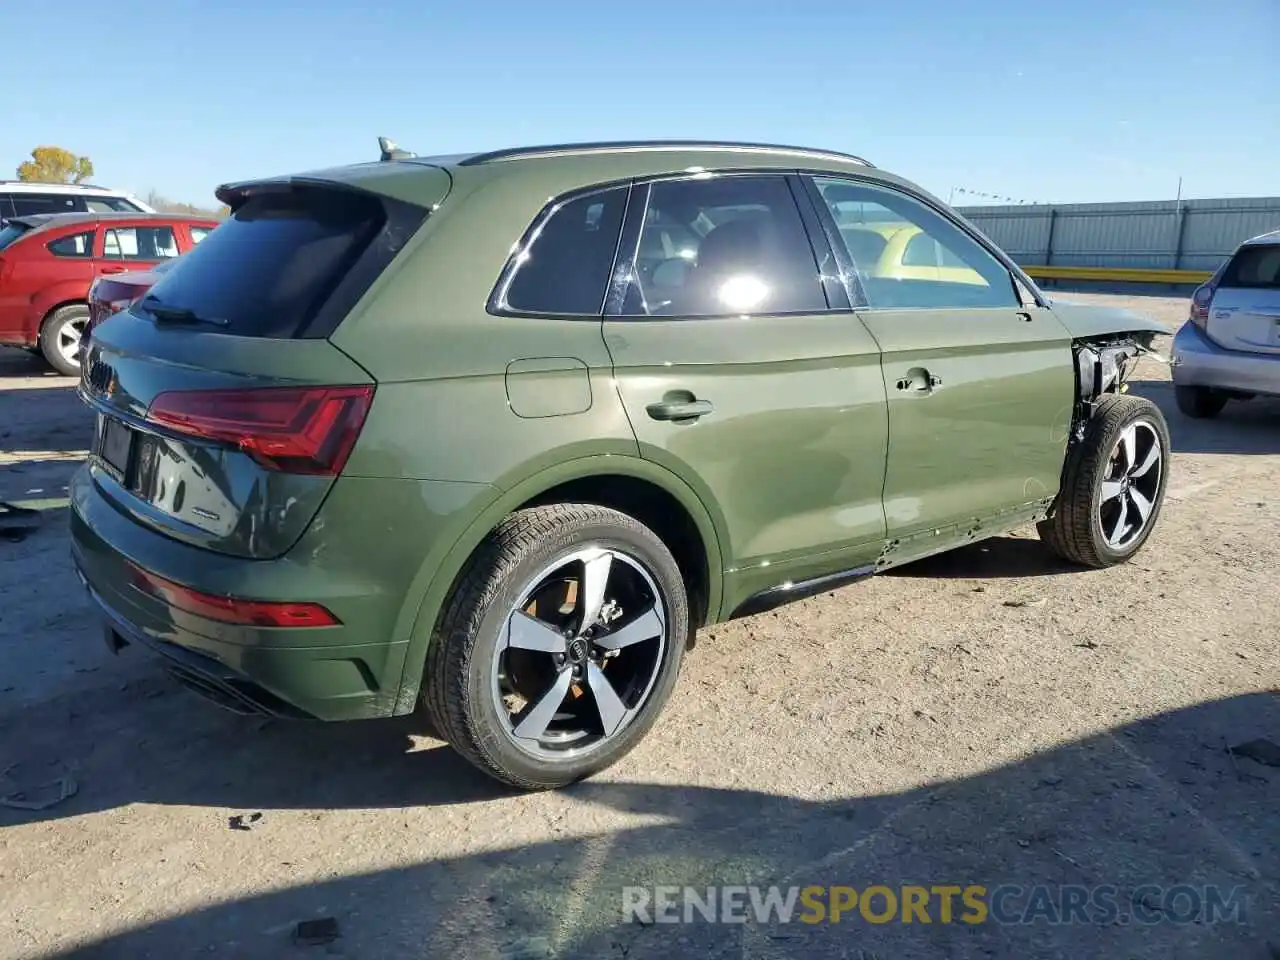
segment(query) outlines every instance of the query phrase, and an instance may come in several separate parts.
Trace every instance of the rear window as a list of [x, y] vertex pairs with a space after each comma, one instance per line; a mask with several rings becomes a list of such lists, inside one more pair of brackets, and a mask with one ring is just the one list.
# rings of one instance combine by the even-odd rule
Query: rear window
[[[253, 197], [182, 258], [183, 268], [167, 274], [150, 291], [166, 308], [186, 309], [205, 319], [218, 322], [220, 331], [234, 335], [271, 338], [325, 336], [337, 322], [318, 330], [313, 321], [388, 220], [385, 205], [372, 195], [319, 188], [303, 188]], [[349, 307], [377, 274], [373, 273], [350, 300]], [[145, 298], [137, 307], [146, 310]]]
[[1223, 275], [1220, 286], [1234, 288], [1280, 289], [1280, 245], [1257, 245], [1242, 248], [1233, 257]]
[[3, 250], [14, 242], [27, 232], [30, 228], [24, 224], [11, 222], [7, 222], [0, 229], [0, 250]]

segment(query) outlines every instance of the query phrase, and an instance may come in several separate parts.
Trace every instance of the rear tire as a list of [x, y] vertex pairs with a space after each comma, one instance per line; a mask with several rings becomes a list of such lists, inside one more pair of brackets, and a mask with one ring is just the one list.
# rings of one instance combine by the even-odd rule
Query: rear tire
[[85, 304], [71, 304], [57, 309], [43, 322], [39, 338], [39, 349], [48, 364], [61, 374], [67, 376], [80, 376], [79, 347], [82, 333], [89, 320], [89, 310]]
[[636, 519], [614, 510], [591, 504], [556, 504], [516, 511], [481, 544], [454, 586], [430, 643], [422, 689], [423, 702], [433, 727], [465, 758], [490, 776], [522, 790], [558, 788], [589, 776], [617, 762], [645, 736], [675, 688], [689, 630], [688, 600], [678, 564], [660, 538]]
[[1144, 398], [1125, 395], [1109, 395], [1098, 401], [1081, 440], [1069, 450], [1062, 485], [1051, 517], [1037, 525], [1039, 535], [1053, 552], [1074, 563], [1098, 569], [1127, 561], [1143, 547], [1159, 517], [1167, 482], [1170, 441], [1167, 426], [1159, 408]]
[[1175, 386], [1175, 399], [1178, 407], [1183, 414], [1196, 419], [1214, 419], [1223, 410], [1228, 398], [1222, 392], [1199, 386]]

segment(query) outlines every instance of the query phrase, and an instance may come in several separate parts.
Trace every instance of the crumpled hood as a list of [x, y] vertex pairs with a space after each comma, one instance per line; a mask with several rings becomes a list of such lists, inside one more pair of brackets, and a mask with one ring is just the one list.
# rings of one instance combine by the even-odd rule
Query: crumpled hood
[[1112, 334], [1143, 333], [1165, 335], [1172, 335], [1172, 331], [1162, 324], [1133, 311], [1117, 307], [1070, 302], [1066, 300], [1049, 299], [1048, 304], [1054, 315], [1067, 327], [1073, 338], [1082, 339]]

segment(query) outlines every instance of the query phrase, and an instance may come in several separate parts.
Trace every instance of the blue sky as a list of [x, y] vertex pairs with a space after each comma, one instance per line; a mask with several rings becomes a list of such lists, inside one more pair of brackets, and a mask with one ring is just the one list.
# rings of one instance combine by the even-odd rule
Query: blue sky
[[209, 203], [218, 182], [375, 158], [378, 134], [422, 154], [584, 139], [691, 137], [761, 140], [849, 150], [917, 181], [946, 200], [955, 186], [1031, 202], [1173, 198], [1181, 174], [1184, 196], [1280, 195], [1280, 0], [1078, 0], [1068, 3], [896, 0], [884, 3], [739, 0], [481, 2], [285, 0], [121, 0], [110, 4], [63, 0], [55, 4], [7, 4], [0, 21], [6, 54], [0, 60], [0, 177], [6, 177], [37, 143], [54, 143], [93, 158], [96, 182], [145, 193], [150, 187], [178, 200]]

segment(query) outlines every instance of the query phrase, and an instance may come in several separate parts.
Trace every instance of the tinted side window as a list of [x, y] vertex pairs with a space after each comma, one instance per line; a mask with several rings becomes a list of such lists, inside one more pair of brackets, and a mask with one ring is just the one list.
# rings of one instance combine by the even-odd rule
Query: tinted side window
[[19, 193], [10, 195], [15, 211], [15, 216], [22, 216], [51, 213], [86, 212], [87, 208], [83, 197], [54, 194]]
[[631, 316], [704, 316], [826, 311], [827, 306], [814, 254], [790, 188], [784, 176], [756, 175], [667, 181], [652, 184], [639, 240], [633, 277], [622, 311]]
[[556, 315], [601, 315], [626, 203], [627, 188], [617, 188], [579, 197], [556, 208], [537, 230], [526, 247], [516, 257], [514, 269], [498, 299], [499, 308], [525, 313]]
[[47, 244], [47, 249], [57, 257], [86, 258], [91, 256], [94, 236], [93, 230], [60, 238]]
[[178, 250], [173, 229], [167, 226], [133, 227], [107, 229], [104, 236], [103, 257], [115, 259], [160, 260], [178, 256]]
[[1220, 286], [1232, 288], [1280, 289], [1280, 245], [1254, 245], [1242, 248], [1235, 254], [1223, 274]]
[[836, 224], [872, 308], [996, 308], [1021, 306], [1011, 275], [1000, 262], [960, 228], [919, 201], [896, 191], [846, 180], [815, 178], [815, 183]]
[[87, 197], [85, 201], [90, 212], [136, 212], [137, 208], [122, 198], [106, 197]]

